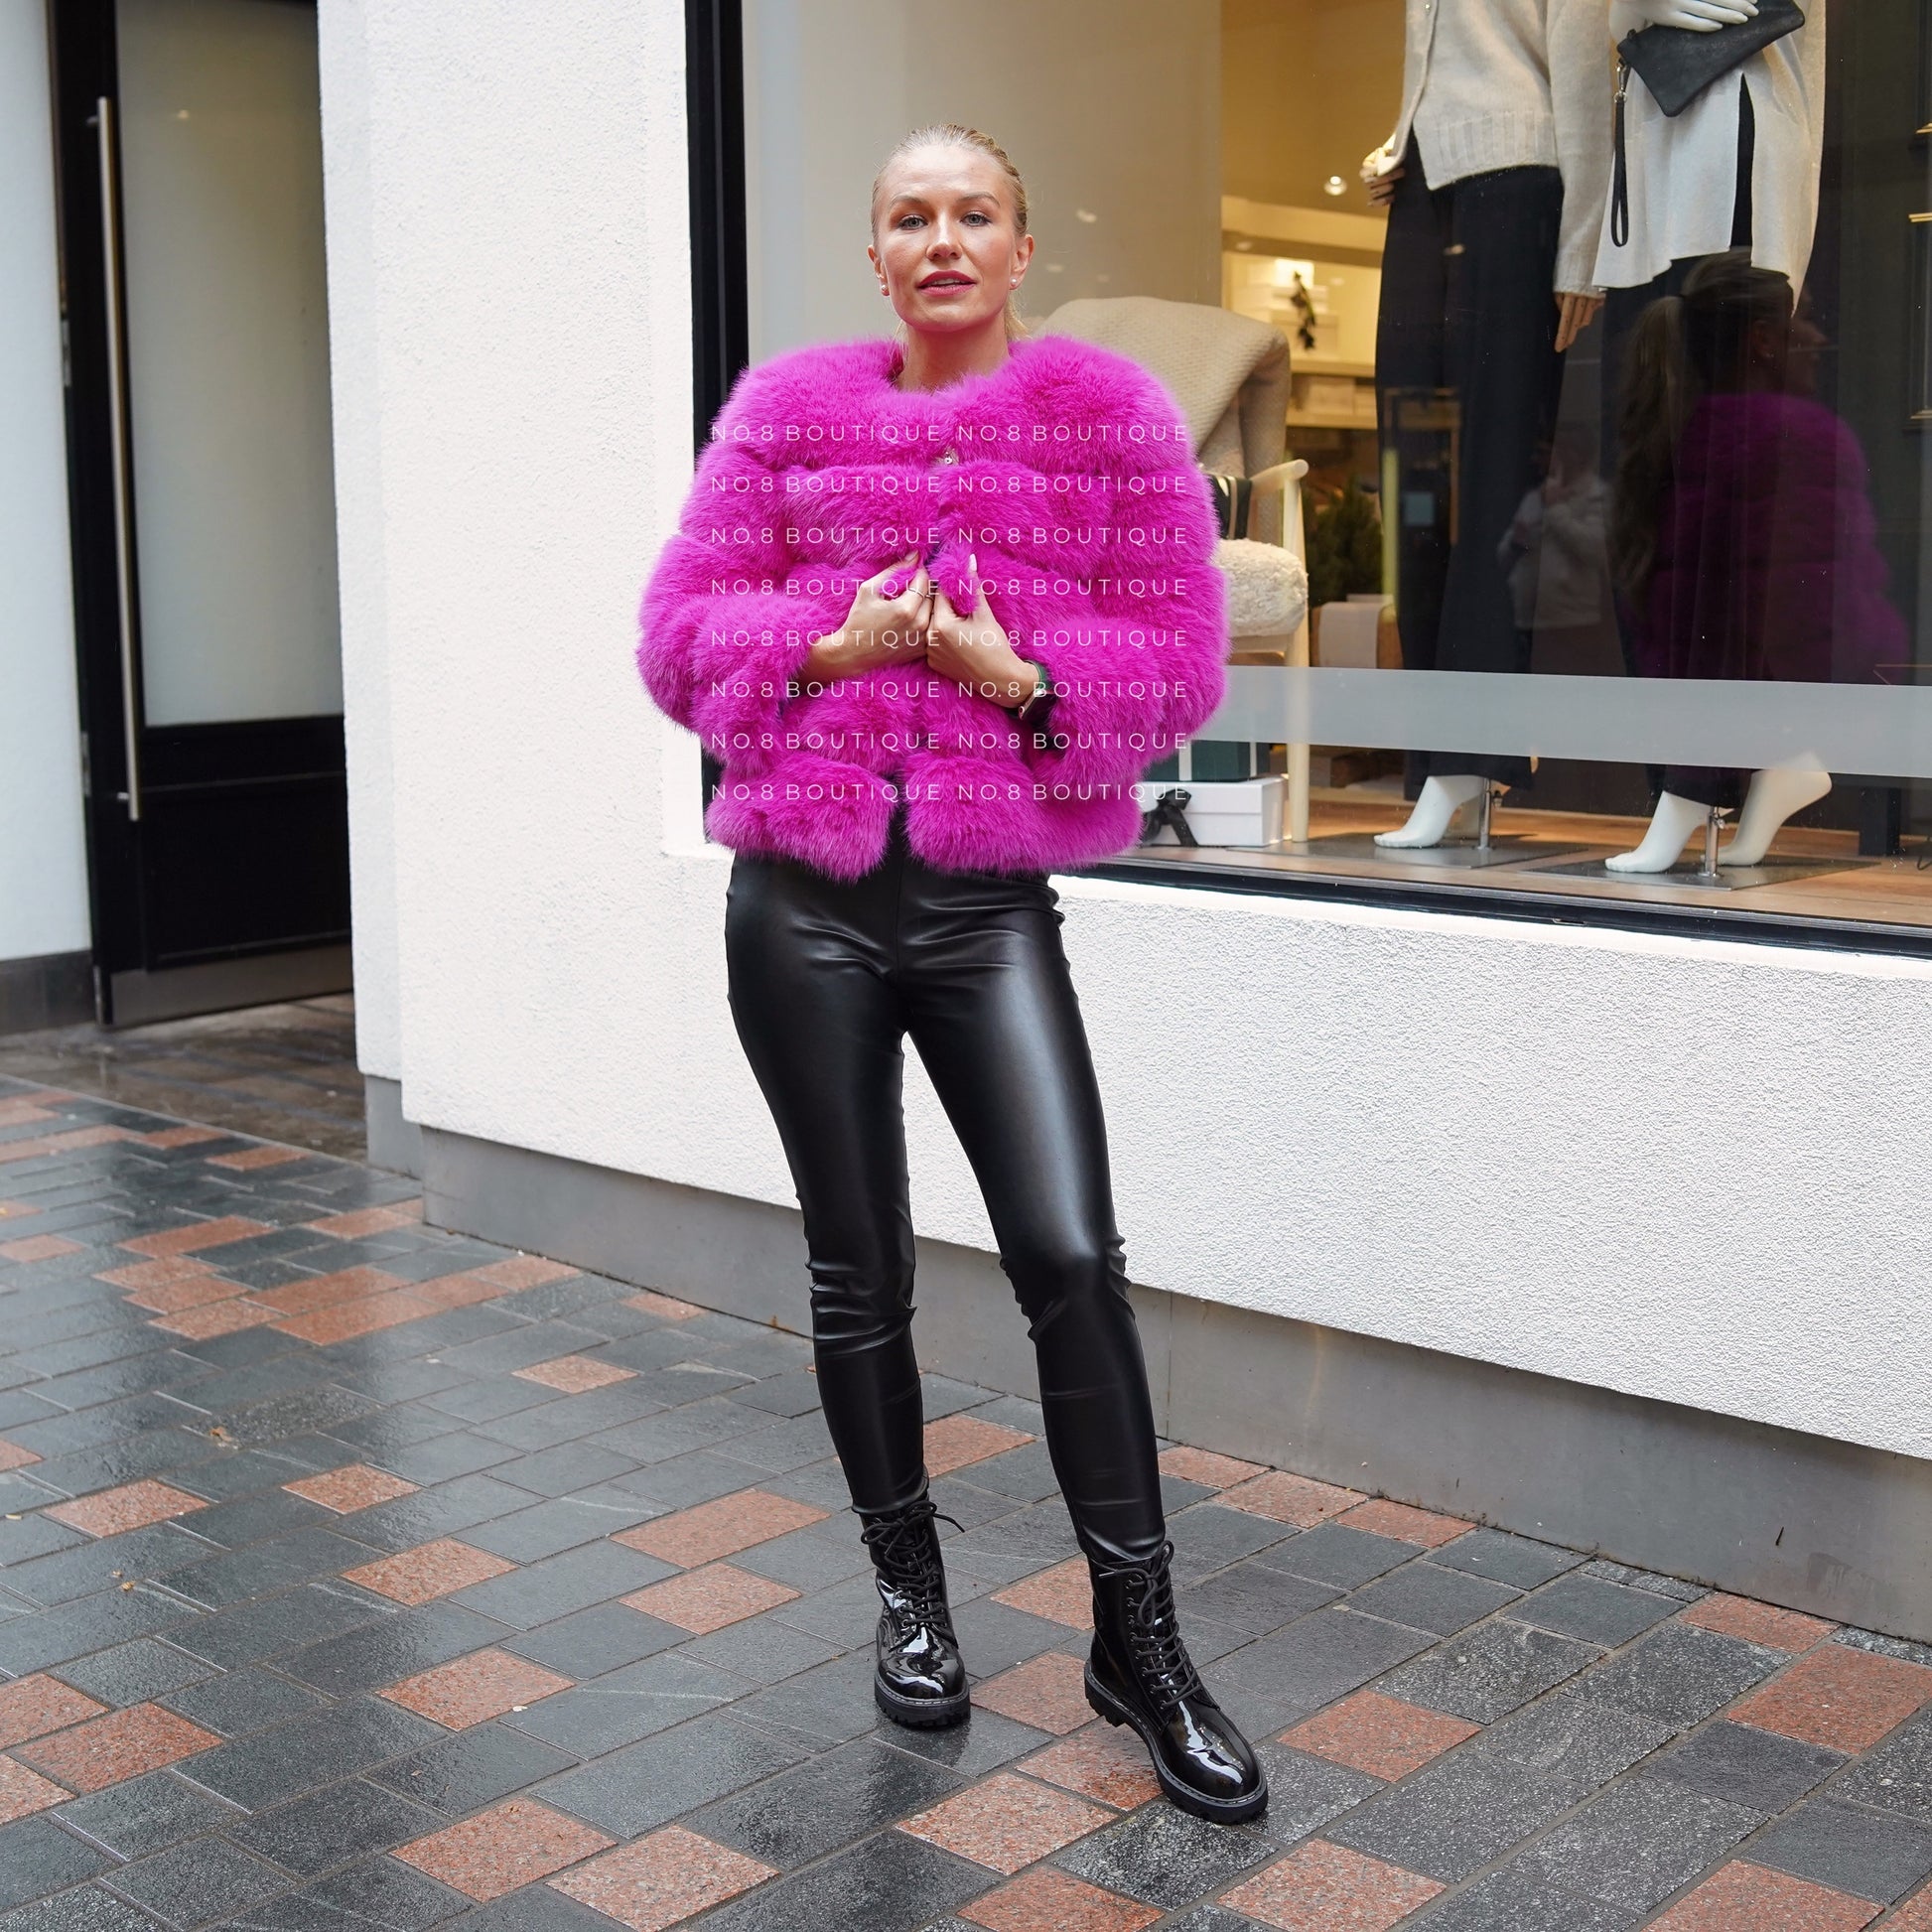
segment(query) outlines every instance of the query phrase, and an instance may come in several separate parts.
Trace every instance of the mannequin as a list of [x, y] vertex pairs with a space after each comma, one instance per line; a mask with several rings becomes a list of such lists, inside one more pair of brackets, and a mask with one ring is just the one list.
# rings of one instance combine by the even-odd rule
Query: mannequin
[[[1816, 225], [1823, 142], [1825, 0], [1806, 0], [1806, 25], [1754, 56], [1673, 118], [1662, 114], [1639, 76], [1630, 74], [1625, 96], [1628, 231], [1605, 215], [1594, 275], [1607, 292], [1603, 383], [1606, 460], [1617, 448], [1616, 420], [1632, 337], [1653, 303], [1679, 295], [1698, 263], [1727, 248], [1747, 249], [1752, 267], [1782, 274], [1793, 291], [1802, 289]], [[1730, 809], [1734, 782], [1718, 773], [1679, 774], [1676, 791], [1665, 773], [1649, 830], [1636, 848], [1605, 860], [1610, 871], [1630, 873], [1666, 872], [1704, 826], [1712, 806]], [[1813, 760], [1760, 770], [1750, 779], [1735, 835], [1719, 859], [1722, 866], [1744, 867], [1760, 863], [1785, 820], [1829, 793], [1832, 778]], [[1710, 33], [1755, 16], [1755, 0], [1612, 0], [1612, 37], [1655, 26]], [[1635, 671], [1632, 610], [1618, 605], [1627, 667]]]
[[[1592, 273], [1611, 169], [1606, 95], [1608, 0], [1482, 0], [1482, 5], [1408, 0], [1404, 106], [1394, 135], [1361, 165], [1372, 201], [1389, 208], [1376, 352], [1383, 446], [1394, 456], [1398, 482], [1384, 512], [1397, 518], [1397, 612], [1405, 668], [1496, 672], [1528, 668], [1502, 549], [1522, 501], [1539, 486], [1554, 433], [1564, 354], [1602, 304]], [[1436, 846], [1488, 788], [1527, 780], [1527, 759], [1417, 752], [1409, 760], [1415, 803], [1407, 824], [1376, 839], [1389, 849]]]

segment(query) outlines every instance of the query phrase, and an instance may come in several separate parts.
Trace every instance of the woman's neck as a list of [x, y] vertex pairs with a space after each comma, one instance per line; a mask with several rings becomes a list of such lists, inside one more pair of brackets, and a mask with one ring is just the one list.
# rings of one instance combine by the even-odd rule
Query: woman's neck
[[988, 325], [971, 331], [930, 335], [910, 334], [901, 348], [901, 365], [894, 383], [902, 391], [939, 389], [966, 376], [990, 373], [1002, 366], [1011, 354], [1005, 329], [1004, 313], [989, 318]]

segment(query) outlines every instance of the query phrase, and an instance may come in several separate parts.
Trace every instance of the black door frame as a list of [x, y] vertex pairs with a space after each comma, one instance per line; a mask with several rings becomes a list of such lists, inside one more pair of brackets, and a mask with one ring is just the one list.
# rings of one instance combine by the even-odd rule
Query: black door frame
[[[124, 333], [112, 301], [103, 242], [103, 148], [110, 154], [107, 184], [118, 200], [118, 144], [101, 136], [97, 101], [118, 102], [114, 0], [60, 0], [49, 8], [68, 438], [70, 543], [97, 1019], [118, 1025], [345, 989], [349, 986], [346, 780], [343, 720], [337, 716], [152, 729], [141, 721], [137, 549], [127, 424], [117, 427], [116, 394], [126, 395]], [[127, 634], [123, 636], [122, 573], [127, 579]]]

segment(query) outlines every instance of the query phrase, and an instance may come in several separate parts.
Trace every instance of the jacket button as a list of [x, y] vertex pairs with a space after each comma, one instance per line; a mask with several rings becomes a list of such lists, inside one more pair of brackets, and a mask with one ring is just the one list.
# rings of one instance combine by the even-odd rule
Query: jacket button
[[957, 452], [953, 449], [948, 448], [941, 452], [937, 460], [943, 464], [956, 464], [959, 460]]

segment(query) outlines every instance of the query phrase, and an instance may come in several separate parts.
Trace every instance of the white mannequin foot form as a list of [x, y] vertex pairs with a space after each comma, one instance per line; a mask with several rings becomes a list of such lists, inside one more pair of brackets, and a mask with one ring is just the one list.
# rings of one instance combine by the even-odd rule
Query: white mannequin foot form
[[1477, 774], [1458, 774], [1447, 777], [1428, 777], [1405, 825], [1398, 830], [1375, 835], [1375, 843], [1383, 848], [1406, 849], [1435, 847], [1447, 836], [1455, 813], [1480, 799], [1486, 780]]
[[1605, 859], [1606, 870], [1624, 873], [1659, 873], [1668, 871], [1677, 860], [1688, 842], [1706, 823], [1709, 809], [1695, 801], [1665, 791], [1660, 797], [1647, 834], [1636, 849]]
[[1830, 793], [1833, 781], [1830, 774], [1814, 767], [1766, 767], [1753, 774], [1739, 818], [1736, 835], [1719, 858], [1721, 867], [1748, 867], [1761, 863], [1778, 831], [1791, 816]]

